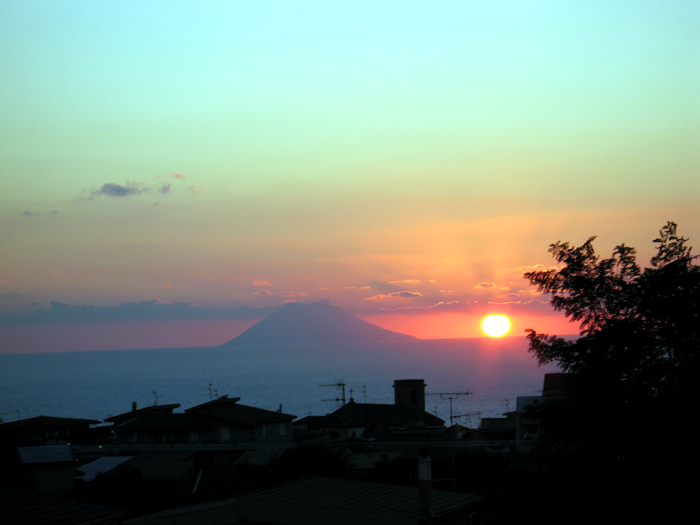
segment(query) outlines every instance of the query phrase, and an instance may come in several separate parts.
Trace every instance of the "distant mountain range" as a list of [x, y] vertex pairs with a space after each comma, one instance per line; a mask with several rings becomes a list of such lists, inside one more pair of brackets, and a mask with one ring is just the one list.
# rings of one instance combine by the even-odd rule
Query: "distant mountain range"
[[283, 306], [255, 325], [235, 338], [221, 346], [229, 346], [269, 344], [318, 344], [341, 343], [395, 343], [411, 341], [417, 339], [412, 336], [383, 329], [356, 317], [342, 307], [330, 305], [324, 302], [316, 302], [306, 305], [299, 303], [289, 303]]

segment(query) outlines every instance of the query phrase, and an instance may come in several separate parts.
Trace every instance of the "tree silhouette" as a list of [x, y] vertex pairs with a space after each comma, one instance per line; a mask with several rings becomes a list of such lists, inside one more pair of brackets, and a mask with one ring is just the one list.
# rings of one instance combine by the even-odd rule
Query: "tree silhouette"
[[593, 247], [594, 236], [577, 248], [561, 242], [551, 245], [549, 250], [560, 268], [526, 273], [524, 277], [540, 291], [550, 294], [553, 307], [580, 324], [580, 337], [572, 340], [528, 330], [529, 349], [541, 364], [556, 363], [571, 376], [572, 393], [564, 399], [545, 404], [540, 411], [544, 431], [538, 450], [551, 468], [580, 474], [594, 470], [610, 480], [624, 474], [626, 486], [639, 488], [637, 481], [656, 483], [663, 477], [663, 489], [693, 486], [697, 474], [698, 454], [693, 443], [696, 435], [693, 415], [698, 403], [697, 379], [700, 368], [700, 271], [686, 239], [678, 235], [676, 223], [668, 222], [660, 231], [655, 255], [644, 270], [636, 263], [636, 250], [623, 244], [615, 248], [609, 258], [598, 258]]

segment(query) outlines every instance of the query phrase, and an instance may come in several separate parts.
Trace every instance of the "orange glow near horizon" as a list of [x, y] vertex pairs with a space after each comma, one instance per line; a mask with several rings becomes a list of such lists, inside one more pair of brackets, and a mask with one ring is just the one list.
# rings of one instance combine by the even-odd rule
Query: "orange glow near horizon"
[[[366, 321], [385, 329], [410, 335], [422, 339], [482, 338], [491, 338], [486, 336], [482, 329], [483, 314], [477, 315], [452, 312], [450, 313], [421, 315], [417, 314], [410, 315], [392, 314], [366, 316], [355, 314]], [[505, 336], [526, 336], [525, 330], [530, 328], [542, 333], [561, 336], [579, 334], [578, 325], [560, 315], [540, 316], [523, 315], [511, 313], [507, 315], [510, 321], [510, 330]]]

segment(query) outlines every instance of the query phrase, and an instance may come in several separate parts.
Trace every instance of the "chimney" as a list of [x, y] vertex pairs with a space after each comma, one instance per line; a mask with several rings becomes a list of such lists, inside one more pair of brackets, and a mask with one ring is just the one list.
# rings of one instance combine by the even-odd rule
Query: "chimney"
[[135, 412], [137, 409], [137, 403], [136, 401], [132, 401], [132, 412]]
[[432, 481], [431, 466], [431, 459], [428, 450], [423, 448], [419, 451], [418, 466], [419, 494], [419, 498], [422, 514], [428, 517], [433, 517], [432, 498], [432, 489], [431, 485]]

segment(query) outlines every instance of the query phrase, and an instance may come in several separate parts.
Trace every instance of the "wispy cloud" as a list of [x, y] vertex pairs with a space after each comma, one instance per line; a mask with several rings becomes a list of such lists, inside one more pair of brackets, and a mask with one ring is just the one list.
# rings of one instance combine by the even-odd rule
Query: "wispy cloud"
[[396, 298], [394, 297], [403, 298], [418, 298], [423, 297], [423, 293], [412, 291], [400, 291], [396, 292], [392, 292], [387, 294], [379, 294], [369, 297], [364, 298], [364, 300], [372, 300], [376, 301], [383, 300], [389, 298]]
[[[391, 315], [395, 314], [418, 315], [440, 315], [444, 313], [457, 313], [471, 315], [482, 315], [494, 307], [506, 307], [513, 315], [522, 314], [536, 316], [551, 316], [554, 311], [549, 301], [533, 300], [518, 300], [518, 298], [503, 297], [488, 301], [441, 301], [431, 305], [411, 306], [406, 305], [395, 307], [380, 306], [358, 309], [357, 313], [368, 315]], [[366, 298], [366, 300], [380, 301], [388, 296], [380, 294], [380, 295]]]
[[128, 181], [124, 185], [113, 183], [104, 183], [101, 188], [90, 193], [90, 197], [106, 196], [109, 197], [128, 197], [149, 192], [148, 186]]
[[254, 292], [254, 295], [263, 296], [272, 296], [284, 298], [309, 297], [309, 293], [289, 291], [281, 292], [276, 292], [269, 290], [261, 290]]
[[263, 279], [252, 280], [252, 284], [257, 287], [258, 286], [270, 286], [270, 281]]
[[557, 266], [551, 266], [553, 265], [548, 266], [541, 264], [537, 264], [535, 265], [523, 266], [512, 268], [506, 269], [510, 271], [527, 272], [536, 271], [541, 271], [561, 268]]
[[58, 211], [55, 210], [51, 212], [35, 212], [27, 210], [25, 210], [22, 214], [22, 216], [27, 217], [36, 217], [46, 215], [51, 215], [58, 214]]
[[[109, 182], [103, 184], [99, 189], [91, 191], [87, 193], [89, 200], [100, 197], [121, 198], [132, 197], [137, 195], [146, 194], [155, 194], [168, 195], [173, 191], [174, 187], [171, 182], [166, 182], [154, 185], [146, 183], [133, 181], [126, 181], [124, 184]], [[163, 177], [179, 180], [185, 179], [185, 176], [177, 173], [169, 173], [165, 175], [156, 177], [157, 180]]]
[[389, 297], [415, 298], [421, 297], [424, 295], [419, 292], [409, 291], [398, 291], [400, 292], [396, 292], [388, 293]]
[[490, 282], [482, 282], [478, 284], [473, 288], [482, 289], [492, 289], [497, 287], [498, 286], [494, 283]]

